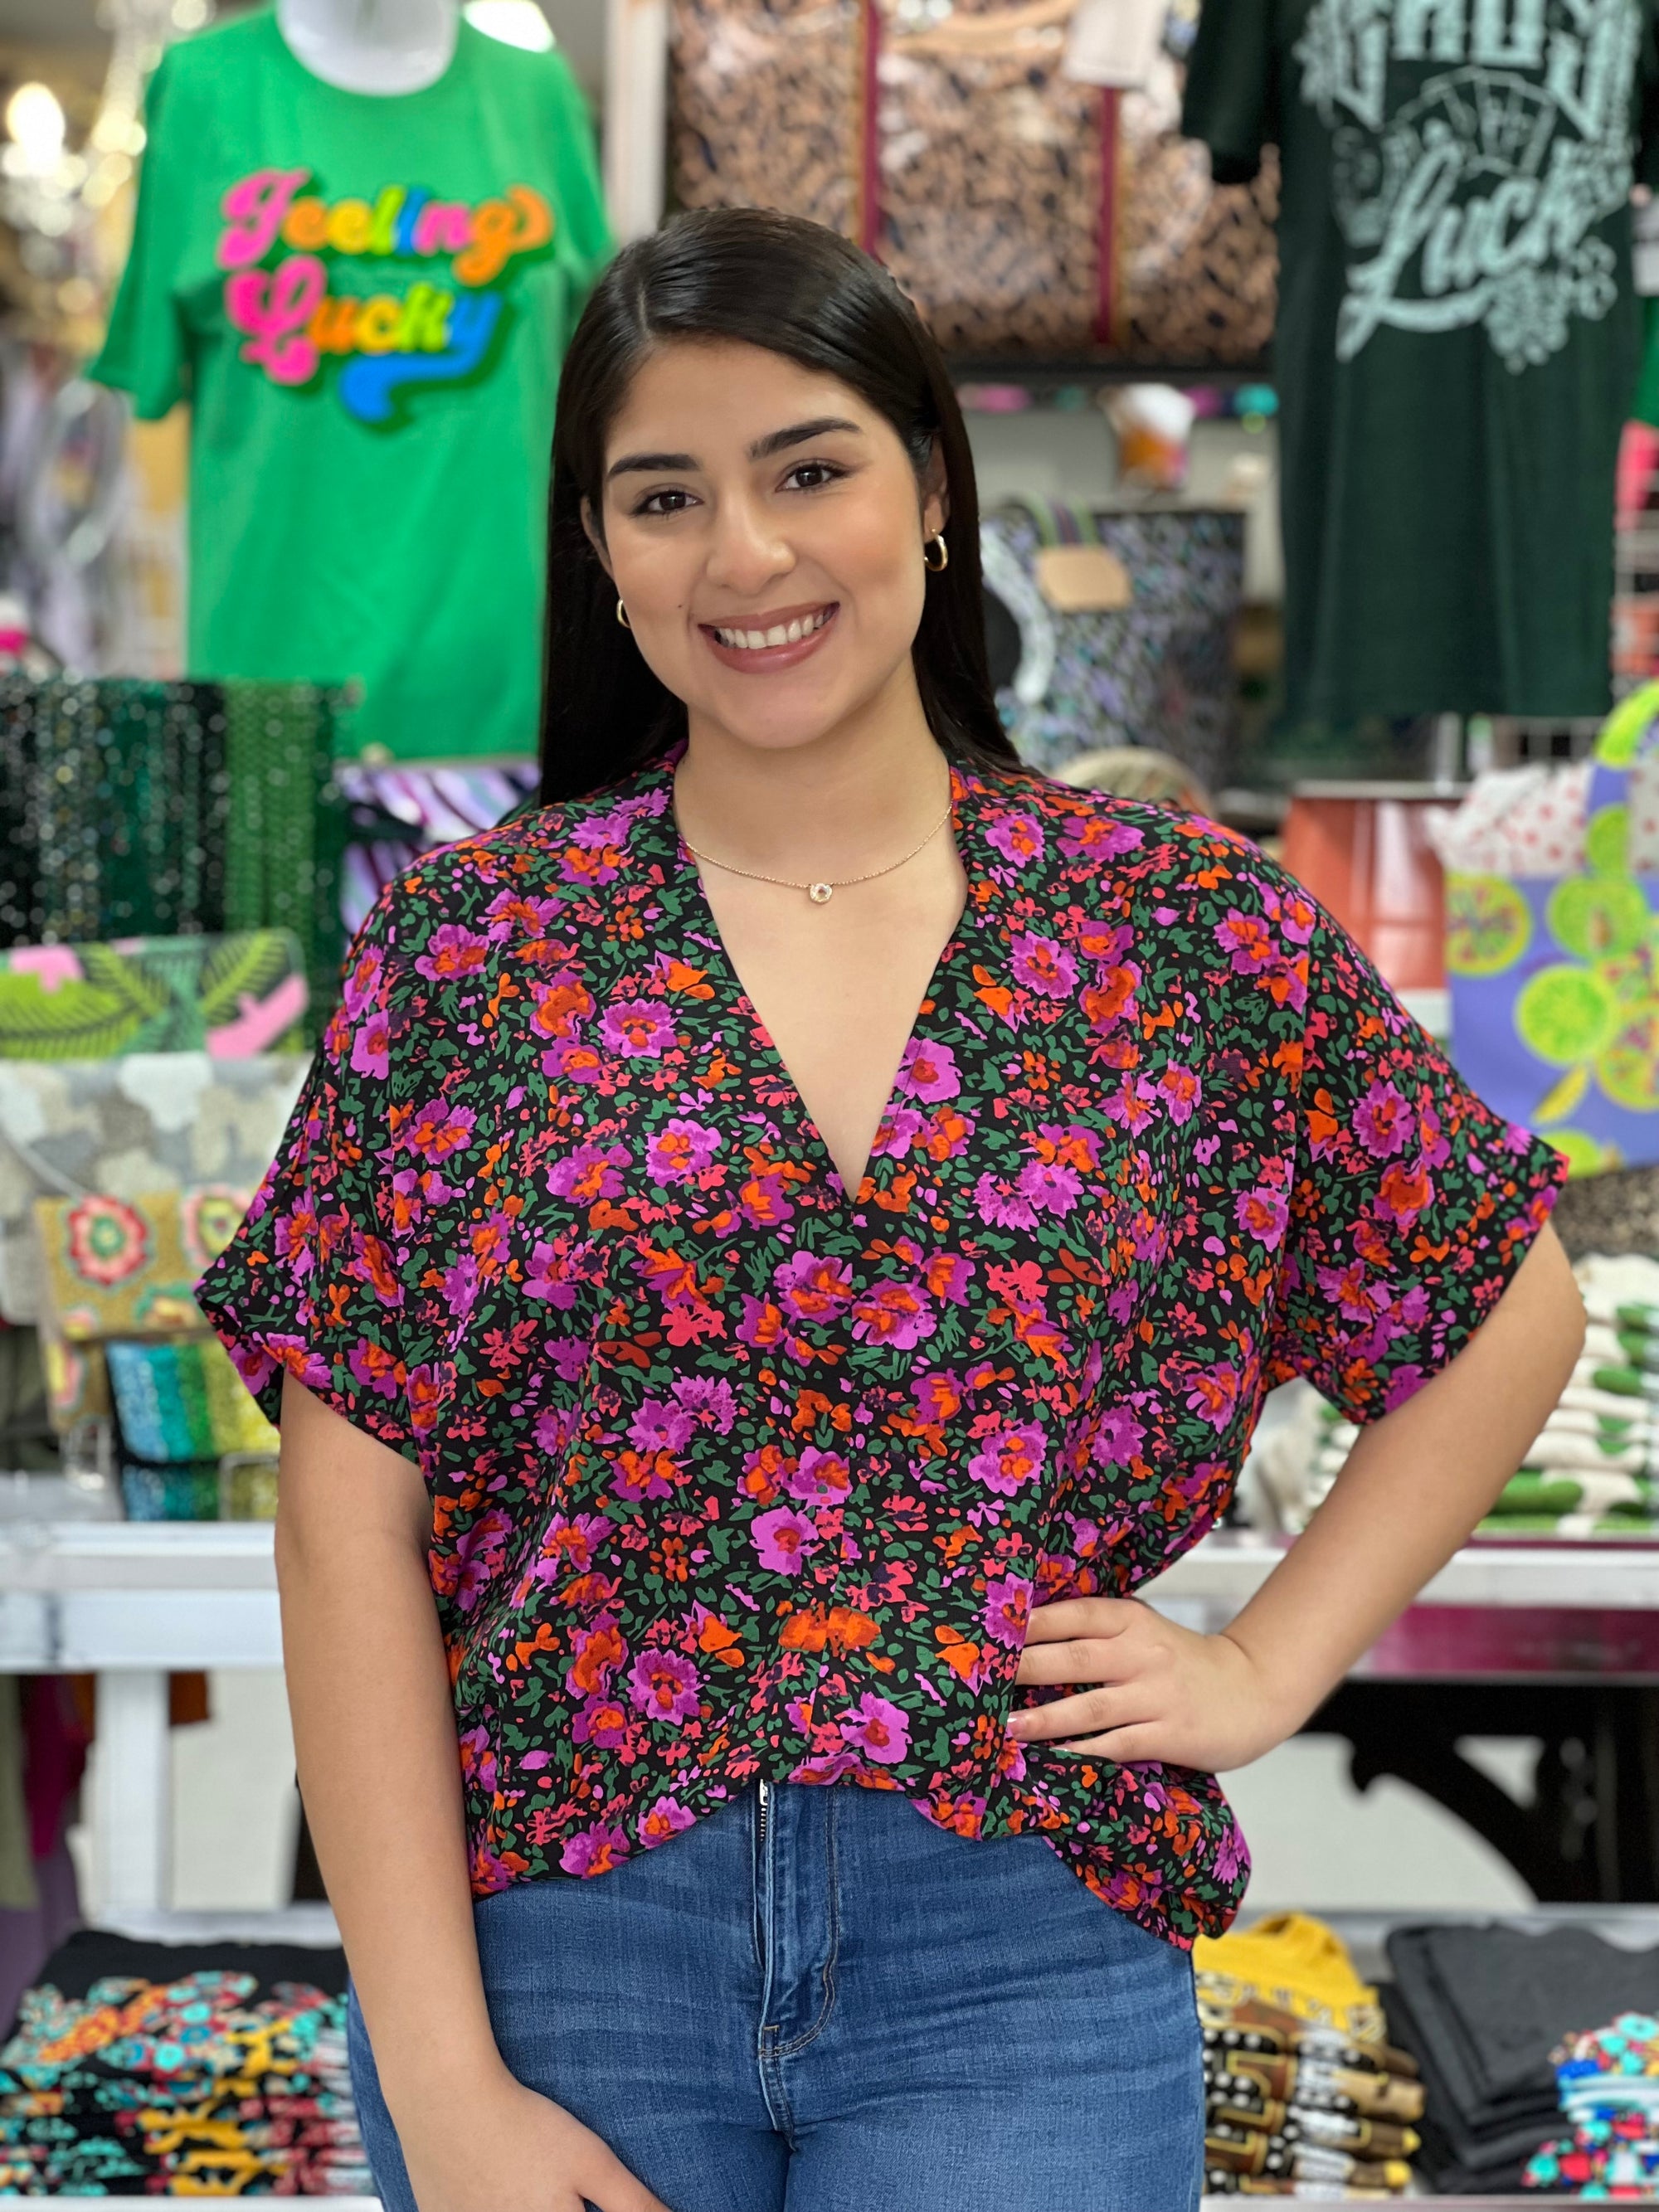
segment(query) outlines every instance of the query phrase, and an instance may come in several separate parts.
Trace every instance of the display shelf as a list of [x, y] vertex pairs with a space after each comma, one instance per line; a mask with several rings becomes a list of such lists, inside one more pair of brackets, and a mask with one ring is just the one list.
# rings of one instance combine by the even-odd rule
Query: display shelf
[[[1545, 1543], [1496, 1539], [1474, 1541], [1458, 1553], [1352, 1671], [1361, 1680], [1659, 1682], [1659, 1541], [1608, 1540]], [[1224, 1626], [1249, 1602], [1293, 1539], [1244, 1530], [1214, 1532], [1140, 1594], [1157, 1607], [1194, 1629], [1212, 1632]]]
[[[1573, 1542], [1482, 1539], [1462, 1547], [1420, 1593], [1414, 1607], [1486, 1608], [1659, 1612], [1659, 1540], [1598, 1539]], [[1243, 1529], [1223, 1529], [1210, 1534], [1141, 1593], [1160, 1603], [1164, 1598], [1211, 1602], [1237, 1612], [1252, 1597], [1294, 1540], [1289, 1536]]]
[[99, 1931], [139, 1942], [191, 1945], [221, 1943], [281, 1944], [317, 1948], [338, 1948], [341, 1939], [331, 1908], [323, 1902], [301, 1902], [266, 1911], [136, 1910], [100, 1911], [88, 1924]]
[[[0, 1523], [0, 1597], [107, 1596], [165, 1591], [189, 1601], [202, 1594], [275, 1597], [274, 1529], [269, 1522], [102, 1522]], [[1659, 1537], [1551, 1542], [1503, 1539], [1479, 1540], [1463, 1547], [1420, 1594], [1419, 1606], [1512, 1608], [1553, 1607], [1659, 1612]], [[1158, 1598], [1215, 1601], [1239, 1608], [1257, 1590], [1294, 1539], [1285, 1534], [1231, 1528], [1212, 1531], [1142, 1593]], [[248, 1655], [215, 1657], [214, 1664], [272, 1664], [276, 1646], [262, 1643]]]
[[1273, 390], [1272, 362], [1266, 357], [1254, 365], [1218, 365], [1212, 362], [1172, 360], [1137, 362], [1085, 356], [1071, 359], [1024, 356], [978, 356], [949, 354], [945, 362], [954, 386], [1018, 386], [1041, 397], [1069, 388], [1088, 388], [1152, 382], [1171, 384], [1188, 389], [1211, 387], [1226, 390]]
[[[1392, 1928], [1441, 1921], [1465, 1923], [1474, 1917], [1524, 1929], [1562, 1926], [1588, 1929], [1611, 1942], [1633, 1948], [1659, 1946], [1659, 1906], [1554, 1905], [1474, 1915], [1469, 1911], [1401, 1910], [1388, 1911], [1322, 1911], [1321, 1918], [1342, 1939], [1361, 1974], [1370, 1979], [1387, 1971], [1382, 1943]], [[193, 1943], [260, 1942], [324, 1945], [338, 1942], [337, 1928], [326, 1905], [302, 1905], [265, 1914], [168, 1911], [100, 1913], [95, 1923], [101, 1929], [144, 1941]], [[1451, 2202], [1476, 2212], [1536, 2212], [1537, 2197], [1413, 2197], [1389, 2199], [1400, 2212], [1426, 2212]], [[379, 2212], [379, 2200], [365, 2197], [326, 2199], [337, 2212]], [[1204, 2199], [1203, 2212], [1236, 2212], [1237, 2197]], [[116, 2198], [105, 2203], [151, 2205], [155, 2199]]]

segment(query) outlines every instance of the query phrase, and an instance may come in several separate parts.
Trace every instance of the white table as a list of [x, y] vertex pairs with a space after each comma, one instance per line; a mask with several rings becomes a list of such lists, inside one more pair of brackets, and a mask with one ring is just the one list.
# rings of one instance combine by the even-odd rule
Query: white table
[[271, 1527], [257, 1523], [134, 1523], [111, 1522], [0, 1524], [0, 1672], [94, 1672], [98, 1677], [98, 1749], [88, 1812], [102, 1900], [113, 1913], [166, 1905], [170, 1862], [171, 1771], [167, 1676], [173, 1670], [282, 1666]]
[[[271, 1529], [267, 1523], [0, 1522], [0, 1671], [96, 1673], [99, 1746], [88, 1813], [102, 1899], [112, 1913], [165, 1907], [170, 1853], [170, 1747], [167, 1675], [178, 1669], [281, 1667], [281, 1649]], [[1636, 1659], [1625, 1671], [1647, 1673], [1641, 1649], [1659, 1650], [1659, 1547], [1582, 1545], [1471, 1547], [1435, 1578], [1396, 1635], [1407, 1640], [1370, 1672], [1413, 1673], [1411, 1638], [1443, 1648], [1449, 1628], [1536, 1635], [1538, 1623], [1588, 1623], [1571, 1648], [1557, 1654], [1559, 1672], [1593, 1673], [1604, 1667], [1610, 1638], [1633, 1638]], [[1149, 1589], [1152, 1601], [1199, 1626], [1218, 1627], [1239, 1610], [1275, 1565], [1283, 1540], [1228, 1530], [1207, 1538]], [[1473, 1659], [1466, 1672], [1488, 1672], [1489, 1651]]]

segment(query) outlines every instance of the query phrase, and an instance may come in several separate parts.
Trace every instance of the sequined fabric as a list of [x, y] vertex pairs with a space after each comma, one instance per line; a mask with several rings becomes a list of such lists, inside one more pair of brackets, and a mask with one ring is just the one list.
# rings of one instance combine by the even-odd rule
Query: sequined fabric
[[345, 823], [331, 782], [337, 723], [345, 702], [341, 691], [309, 686], [55, 679], [43, 684], [0, 678], [0, 947], [285, 928], [301, 944], [313, 1006], [325, 1010], [336, 994], [343, 938], [338, 913], [338, 879]]

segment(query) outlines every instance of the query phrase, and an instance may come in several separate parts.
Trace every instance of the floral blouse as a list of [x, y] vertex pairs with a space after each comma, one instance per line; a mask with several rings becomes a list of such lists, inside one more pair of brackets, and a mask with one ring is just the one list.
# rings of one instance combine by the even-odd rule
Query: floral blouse
[[1010, 1740], [1009, 1709], [1065, 1692], [1013, 1682], [1031, 1606], [1067, 1595], [1130, 1593], [1190, 1547], [1224, 1510], [1267, 1388], [1299, 1373], [1362, 1422], [1399, 1403], [1455, 1354], [1494, 1305], [1553, 1202], [1563, 1161], [1475, 1099], [1336, 925], [1252, 845], [1206, 822], [1026, 777], [952, 771], [953, 818], [969, 896], [921, 1006], [862, 1185], [848, 1193], [732, 968], [672, 816], [672, 759], [424, 859], [384, 894], [353, 947], [343, 997], [270, 1176], [199, 1296], [273, 1419], [283, 1371], [422, 1468], [432, 1497], [431, 1577], [452, 1667], [476, 1894], [530, 1878], [592, 1877], [674, 1837], [758, 1778], [900, 1790], [933, 1823], [972, 1838], [1039, 1832], [1097, 1896], [1179, 1946], [1227, 1924], [1249, 1872], [1246, 1849], [1213, 1777]]

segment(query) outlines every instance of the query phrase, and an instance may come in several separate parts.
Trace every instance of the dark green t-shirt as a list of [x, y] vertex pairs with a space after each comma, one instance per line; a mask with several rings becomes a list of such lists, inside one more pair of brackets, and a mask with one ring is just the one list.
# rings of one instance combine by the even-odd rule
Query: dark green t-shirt
[[1255, 173], [1264, 143], [1282, 149], [1281, 290], [1274, 354], [1281, 405], [1288, 704], [1292, 715], [1340, 720], [1446, 711], [1587, 717], [1607, 708], [1614, 467], [1620, 429], [1632, 401], [1640, 353], [1627, 205], [1634, 165], [1650, 173], [1654, 118], [1653, 0], [1206, 0], [1187, 82], [1185, 129], [1209, 144], [1218, 179], [1241, 182]]
[[538, 708], [546, 491], [556, 381], [570, 328], [609, 247], [586, 107], [561, 56], [515, 51], [462, 23], [452, 65], [431, 88], [393, 98], [345, 92], [314, 78], [291, 54], [267, 9], [173, 46], [152, 80], [135, 239], [96, 377], [130, 391], [144, 417], [191, 403], [188, 672], [205, 678], [362, 683], [364, 702], [349, 730], [353, 747], [380, 742], [399, 757], [533, 752]]

